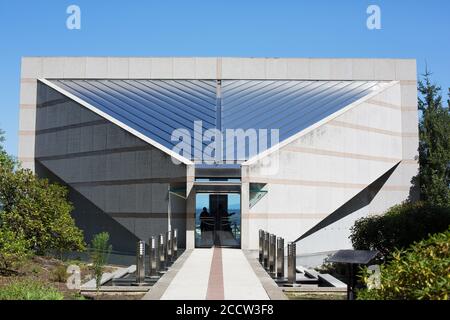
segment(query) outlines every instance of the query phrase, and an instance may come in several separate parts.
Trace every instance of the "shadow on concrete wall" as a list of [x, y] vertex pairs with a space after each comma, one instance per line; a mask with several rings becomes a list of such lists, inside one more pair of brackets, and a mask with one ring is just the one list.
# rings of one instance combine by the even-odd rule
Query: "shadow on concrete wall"
[[387, 181], [400, 164], [400, 161], [392, 168], [371, 184], [364, 189], [354, 197], [347, 202], [312, 228], [302, 235], [302, 236], [294, 241], [297, 242], [332, 224], [370, 204], [375, 197], [382, 188]]
[[68, 188], [69, 192], [69, 199], [74, 205], [74, 209], [71, 214], [74, 219], [76, 224], [84, 233], [85, 241], [89, 244], [93, 237], [100, 232], [108, 232], [110, 235], [110, 242], [113, 248], [113, 253], [121, 255], [135, 255], [136, 251], [136, 244], [139, 240], [134, 234], [96, 206], [73, 188], [65, 183], [41, 163], [36, 160], [36, 173], [39, 177], [48, 179], [52, 182], [55, 182]]

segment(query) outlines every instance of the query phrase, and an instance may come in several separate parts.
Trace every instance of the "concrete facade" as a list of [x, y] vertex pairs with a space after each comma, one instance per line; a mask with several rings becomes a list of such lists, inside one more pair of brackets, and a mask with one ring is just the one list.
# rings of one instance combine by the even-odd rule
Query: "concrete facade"
[[[192, 188], [196, 170], [192, 164], [172, 165], [169, 156], [164, 152], [55, 91], [39, 83], [38, 79], [191, 79], [214, 80], [377, 80], [386, 82], [376, 94], [362, 99], [281, 143], [279, 151], [242, 163], [241, 220], [242, 249], [257, 249], [258, 229], [265, 229], [293, 242], [332, 214], [341, 217], [299, 241], [297, 245], [299, 255], [349, 248], [348, 229], [358, 217], [380, 213], [412, 196], [410, 179], [417, 173], [418, 122], [415, 60], [383, 59], [298, 59], [264, 58], [168, 58], [120, 57], [31, 57], [22, 59], [20, 107], [19, 158], [24, 167], [32, 169], [42, 176], [51, 176], [64, 182], [87, 203], [81, 207], [93, 205], [112, 225], [133, 237], [145, 239], [152, 233], [158, 233], [168, 226], [167, 215], [170, 210], [175, 218], [174, 223], [186, 236], [185, 243], [188, 248], [194, 247], [195, 190]], [[168, 210], [168, 185], [181, 182], [186, 185], [188, 199], [174, 198]], [[252, 183], [266, 183], [268, 194], [250, 208], [250, 187]], [[262, 163], [279, 158], [279, 173], [266, 177], [261, 169]], [[375, 192], [373, 184], [382, 177], [387, 178]], [[365, 200], [358, 205], [356, 200], [350, 201], [359, 195]]]

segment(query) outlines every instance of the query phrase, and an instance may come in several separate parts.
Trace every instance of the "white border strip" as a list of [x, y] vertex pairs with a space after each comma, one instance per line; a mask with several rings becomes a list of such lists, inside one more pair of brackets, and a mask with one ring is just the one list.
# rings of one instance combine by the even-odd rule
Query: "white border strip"
[[48, 80], [41, 78], [39, 81], [52, 88], [62, 94], [73, 100], [91, 111], [104, 118], [125, 130], [132, 134], [138, 138], [148, 143], [158, 149], [168, 154], [182, 163], [188, 165], [192, 165], [193, 162], [178, 154], [166, 147], [125, 124], [111, 116], [88, 103], [56, 85]]
[[369, 100], [387, 89], [392, 87], [400, 83], [399, 81], [392, 81], [385, 84], [381, 83], [379, 89], [365, 96], [343, 108], [327, 117], [319, 121], [285, 140], [276, 145], [253, 157], [240, 165], [243, 166], [248, 166], [253, 164], [265, 157], [275, 152], [299, 138], [305, 135], [327, 123], [343, 114], [348, 111]]

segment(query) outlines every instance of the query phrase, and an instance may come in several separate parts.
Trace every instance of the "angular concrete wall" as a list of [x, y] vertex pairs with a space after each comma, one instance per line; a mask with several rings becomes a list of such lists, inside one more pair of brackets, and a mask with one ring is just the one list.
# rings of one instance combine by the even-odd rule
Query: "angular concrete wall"
[[[35, 157], [36, 163], [53, 174], [84, 198], [84, 202], [89, 202], [101, 212], [114, 220], [140, 239], [148, 240], [149, 236], [164, 232], [168, 230], [169, 185], [175, 183], [186, 183], [186, 166], [173, 164], [169, 156], [154, 147], [132, 135], [116, 125], [104, 119], [44, 84], [38, 83], [37, 110], [36, 114]], [[185, 202], [174, 199], [171, 203], [172, 225], [180, 229], [180, 246], [185, 246]], [[80, 224], [98, 223], [96, 230], [101, 231], [103, 227], [108, 231], [113, 231], [109, 225], [101, 225], [101, 219], [95, 220], [85, 215]], [[44, 169], [37, 172], [40, 176], [47, 176]], [[79, 200], [74, 206], [80, 206]], [[91, 229], [90, 225], [82, 228]], [[91, 214], [99, 215], [98, 211]]]
[[[281, 148], [279, 152], [243, 167], [243, 180], [247, 183], [243, 187], [248, 188], [248, 183], [267, 183], [268, 194], [255, 205], [242, 215], [246, 225], [243, 231], [243, 247], [257, 249], [258, 229], [264, 229], [283, 237], [288, 241], [294, 241], [348, 202], [363, 190], [391, 169], [396, 168], [386, 182], [382, 185], [375, 198], [361, 206], [355, 202], [347, 216], [301, 240], [297, 245], [298, 254], [308, 254], [330, 251], [352, 247], [348, 237], [350, 228], [356, 219], [362, 216], [381, 213], [393, 205], [400, 203], [410, 197], [411, 179], [417, 172], [417, 163], [416, 159], [418, 143], [417, 122], [417, 107], [413, 102], [416, 95], [413, 82], [394, 82], [380, 93], [353, 107], [337, 117], [332, 117], [314, 130], [307, 132]], [[265, 174], [264, 162], [269, 160], [279, 164], [279, 171], [273, 175]]]

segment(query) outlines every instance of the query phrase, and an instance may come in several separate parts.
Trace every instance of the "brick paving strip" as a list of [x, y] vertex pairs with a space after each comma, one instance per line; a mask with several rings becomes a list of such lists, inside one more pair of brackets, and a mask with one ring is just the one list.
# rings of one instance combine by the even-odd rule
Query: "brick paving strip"
[[223, 274], [222, 253], [222, 249], [214, 246], [213, 258], [212, 256], [211, 266], [206, 297], [206, 300], [224, 300], [224, 281]]

